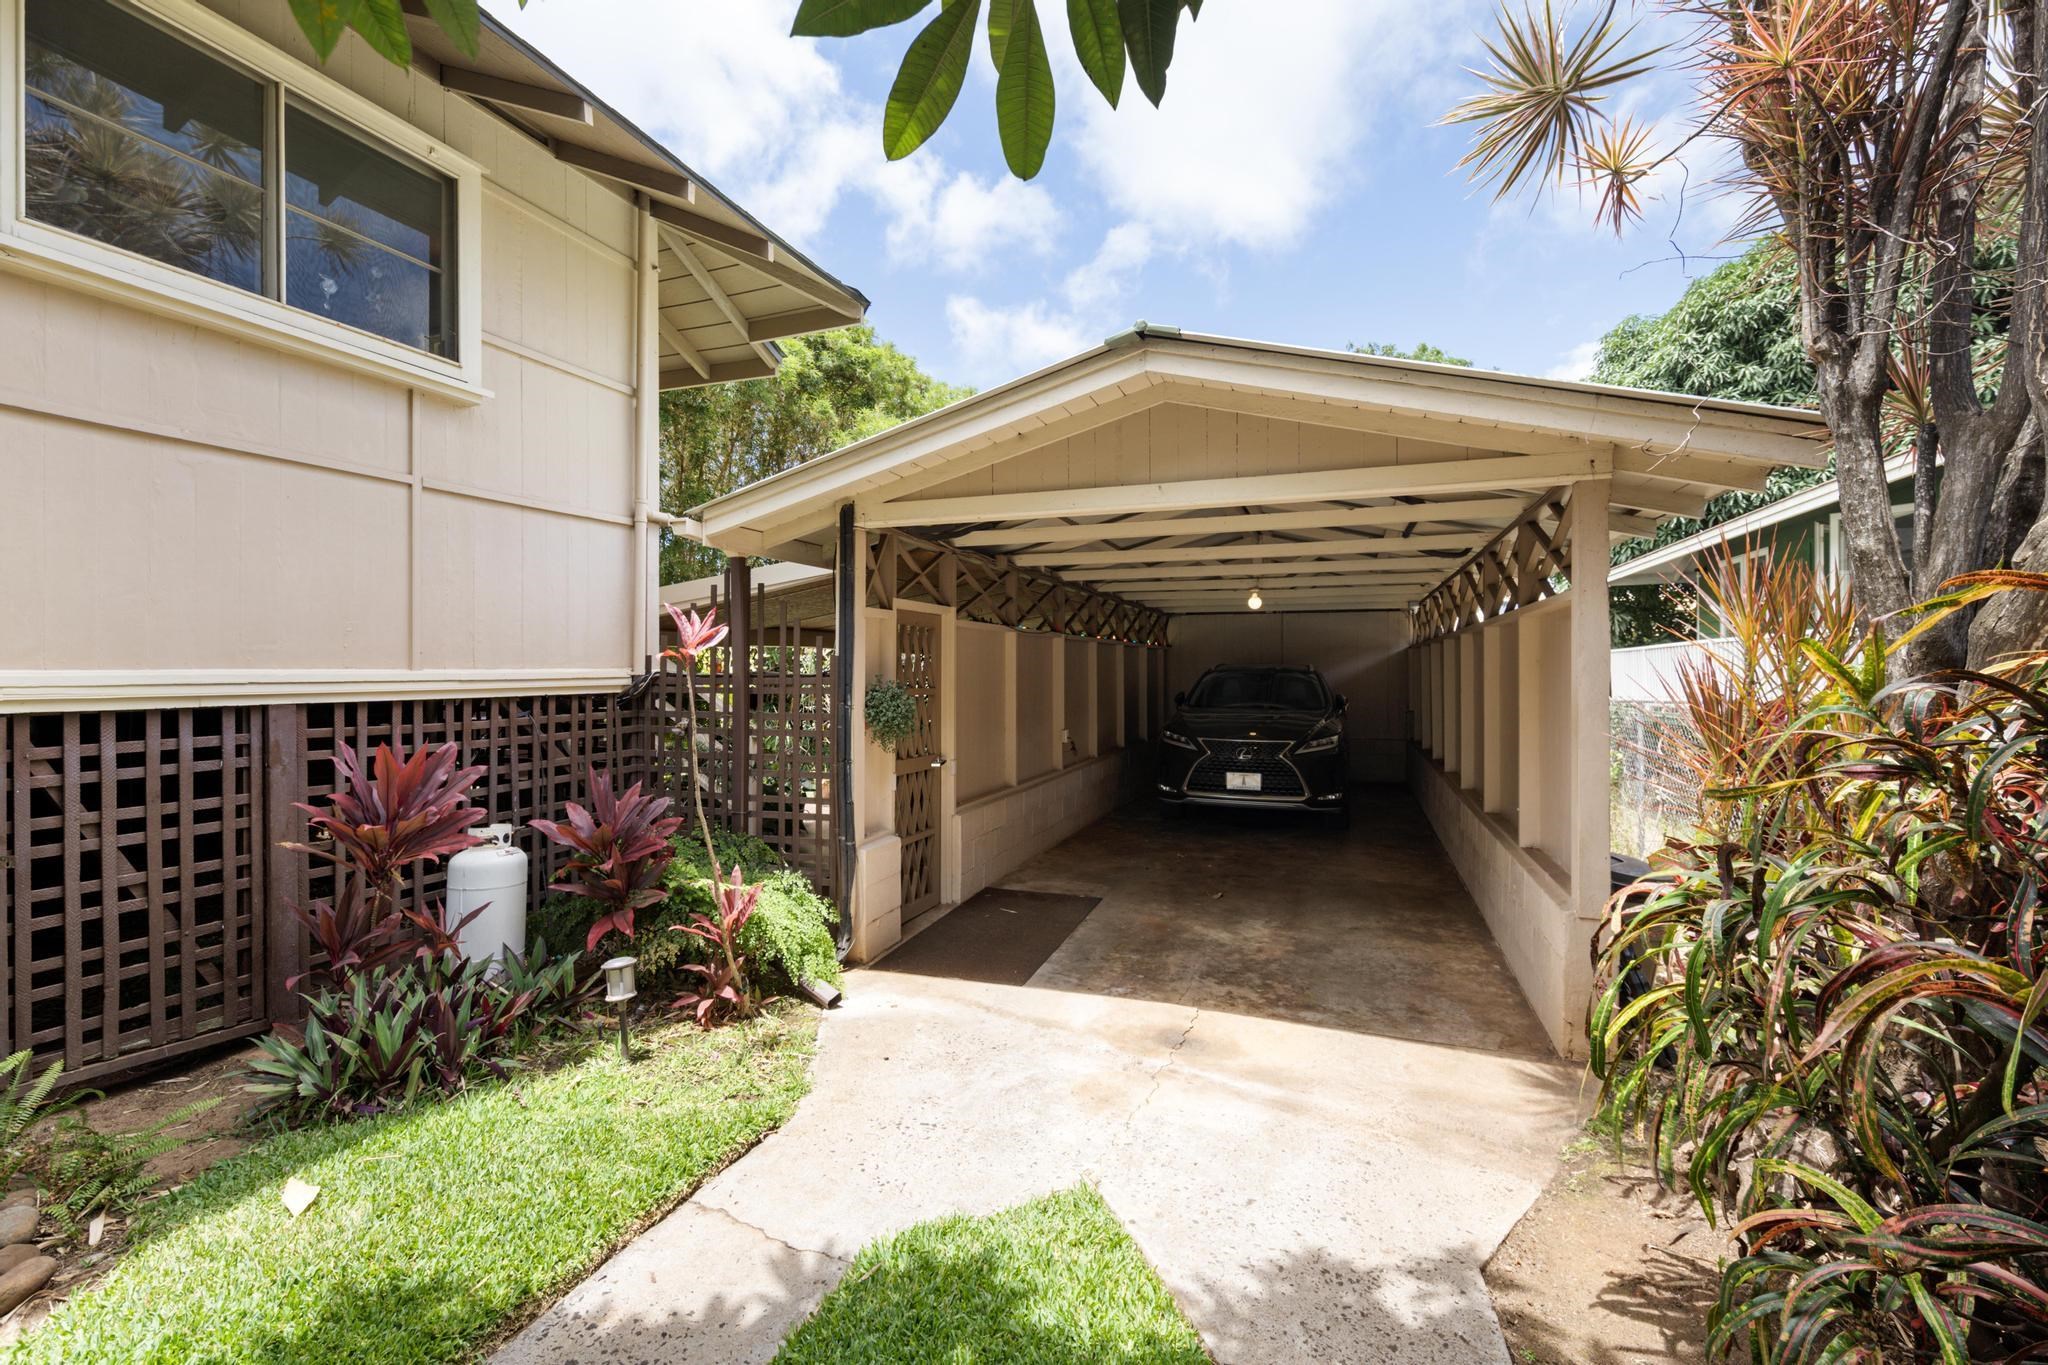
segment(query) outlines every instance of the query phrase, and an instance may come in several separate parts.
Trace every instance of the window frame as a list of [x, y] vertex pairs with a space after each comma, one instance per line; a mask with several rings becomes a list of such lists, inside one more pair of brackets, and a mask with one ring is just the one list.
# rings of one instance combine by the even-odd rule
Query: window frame
[[[111, 0], [218, 61], [267, 83], [266, 112], [276, 152], [265, 169], [266, 216], [274, 220], [263, 295], [30, 219], [25, 215], [26, 0], [0, 0], [0, 202], [0, 269], [56, 281], [105, 297], [457, 399], [473, 402], [488, 396], [482, 384], [481, 267], [483, 166], [324, 73], [191, 0]], [[455, 260], [445, 269], [454, 307], [447, 319], [456, 355], [446, 358], [295, 307], [268, 292], [271, 271], [283, 271], [284, 110], [293, 103], [385, 153], [449, 180], [454, 228], [448, 243]]]

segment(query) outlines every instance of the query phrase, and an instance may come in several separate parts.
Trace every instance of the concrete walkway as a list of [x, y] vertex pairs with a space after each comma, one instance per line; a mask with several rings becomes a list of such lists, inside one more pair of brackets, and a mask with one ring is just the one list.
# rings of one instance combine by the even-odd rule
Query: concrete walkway
[[1418, 811], [1404, 794], [1366, 802], [1349, 832], [1229, 814], [1166, 822], [1148, 809], [1120, 812], [1003, 880], [1006, 886], [1102, 896], [1096, 910], [1022, 989], [866, 970], [852, 975], [844, 1007], [825, 1018], [813, 1090], [790, 1122], [536, 1321], [497, 1357], [509, 1362], [766, 1362], [871, 1239], [940, 1213], [988, 1213], [1085, 1179], [1097, 1183], [1221, 1362], [1508, 1362], [1479, 1268], [1546, 1183], [1578, 1114], [1578, 1070], [1557, 1062]]

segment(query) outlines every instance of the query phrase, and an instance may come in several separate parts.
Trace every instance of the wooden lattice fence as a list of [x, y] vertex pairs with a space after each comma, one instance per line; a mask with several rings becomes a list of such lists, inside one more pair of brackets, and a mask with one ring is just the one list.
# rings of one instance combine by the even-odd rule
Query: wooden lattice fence
[[[0, 1054], [26, 1047], [82, 1082], [261, 1030], [298, 1012], [298, 996], [285, 984], [309, 965], [305, 936], [286, 908], [332, 893], [332, 868], [277, 845], [306, 838], [305, 815], [295, 807], [333, 790], [335, 748], [344, 741], [366, 755], [381, 743], [459, 745], [465, 762], [485, 769], [473, 796], [493, 823], [510, 823], [531, 860], [529, 902], [536, 905], [561, 866], [561, 850], [534, 835], [527, 822], [587, 798], [590, 766], [608, 768], [621, 785], [642, 780], [688, 805], [687, 772], [675, 725], [688, 712], [680, 666], [664, 659], [624, 694], [551, 695], [0, 715]], [[726, 644], [699, 660], [696, 740], [708, 817], [722, 826], [759, 835], [831, 896], [836, 889], [831, 646], [757, 597], [745, 651]], [[433, 865], [410, 888], [416, 904], [441, 898], [445, 869]]]

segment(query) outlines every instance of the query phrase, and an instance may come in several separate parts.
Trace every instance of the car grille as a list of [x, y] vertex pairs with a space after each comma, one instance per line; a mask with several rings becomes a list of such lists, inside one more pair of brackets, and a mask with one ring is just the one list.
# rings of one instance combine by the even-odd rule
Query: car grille
[[[1191, 793], [1227, 793], [1227, 772], [1258, 772], [1262, 779], [1261, 790], [1255, 795], [1273, 797], [1299, 797], [1307, 794], [1298, 772], [1284, 756], [1290, 742], [1253, 740], [1202, 740], [1205, 751], [1192, 768], [1187, 779], [1186, 790]], [[1254, 793], [1238, 792], [1231, 795], [1251, 797]]]

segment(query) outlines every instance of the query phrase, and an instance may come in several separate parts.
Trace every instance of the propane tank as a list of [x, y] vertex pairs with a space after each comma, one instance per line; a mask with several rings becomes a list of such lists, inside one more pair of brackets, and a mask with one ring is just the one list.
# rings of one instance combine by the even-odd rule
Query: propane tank
[[494, 823], [475, 830], [483, 842], [453, 855], [447, 866], [447, 921], [452, 924], [481, 907], [481, 912], [457, 937], [464, 957], [473, 960], [500, 958], [506, 953], [524, 953], [526, 942], [528, 855], [512, 843], [515, 825]]

